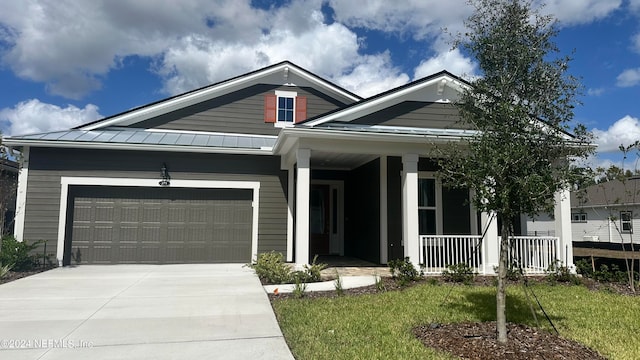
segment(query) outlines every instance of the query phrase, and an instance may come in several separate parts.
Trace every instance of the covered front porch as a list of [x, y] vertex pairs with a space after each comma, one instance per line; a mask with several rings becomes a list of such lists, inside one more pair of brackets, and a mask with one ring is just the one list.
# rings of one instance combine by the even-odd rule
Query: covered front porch
[[[289, 165], [289, 201], [291, 236], [288, 242], [287, 260], [301, 265], [310, 263], [316, 255], [321, 256], [333, 255], [353, 257], [375, 264], [384, 264], [393, 259], [409, 258], [415, 265], [423, 266], [426, 274], [439, 274], [449, 264], [466, 263], [480, 274], [493, 275], [498, 262], [499, 226], [495, 215], [477, 212], [469, 201], [472, 195], [468, 190], [444, 188], [436, 177], [437, 166], [435, 160], [415, 154], [394, 155], [349, 154], [302, 148], [296, 150], [295, 164]], [[570, 211], [568, 194], [558, 194], [555, 215], [557, 237], [532, 237], [518, 236], [512, 239], [511, 256], [528, 274], [540, 274], [557, 261], [571, 267], [573, 263], [570, 228]], [[520, 228], [517, 234], [526, 234], [526, 228]]]

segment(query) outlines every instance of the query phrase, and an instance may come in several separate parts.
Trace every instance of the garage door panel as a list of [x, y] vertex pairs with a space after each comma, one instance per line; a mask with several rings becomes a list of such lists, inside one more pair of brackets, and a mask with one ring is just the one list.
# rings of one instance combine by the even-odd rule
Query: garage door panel
[[202, 263], [249, 262], [251, 257], [252, 219], [252, 190], [222, 189], [187, 189], [161, 188], [150, 189], [115, 187], [80, 186], [70, 191], [73, 207], [71, 218], [71, 252], [79, 248], [85, 255], [81, 263]]

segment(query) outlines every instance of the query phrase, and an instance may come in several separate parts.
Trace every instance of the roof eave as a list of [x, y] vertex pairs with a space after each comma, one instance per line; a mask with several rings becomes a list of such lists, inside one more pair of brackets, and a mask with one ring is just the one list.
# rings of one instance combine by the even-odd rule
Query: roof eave
[[39, 147], [62, 148], [87, 149], [116, 150], [141, 151], [185, 152], [200, 153], [214, 153], [231, 154], [254, 155], [273, 155], [273, 147], [265, 147], [260, 149], [244, 148], [213, 147], [191, 146], [156, 144], [136, 144], [114, 143], [102, 143], [96, 142], [88, 143], [68, 141], [27, 140], [20, 140], [6, 139], [4, 144], [13, 147]]

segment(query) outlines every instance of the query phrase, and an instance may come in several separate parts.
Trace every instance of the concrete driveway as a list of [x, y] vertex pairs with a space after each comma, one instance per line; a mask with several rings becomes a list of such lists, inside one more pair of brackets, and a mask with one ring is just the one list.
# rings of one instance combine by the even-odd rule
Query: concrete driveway
[[60, 268], [5, 284], [0, 285], [0, 359], [6, 359], [229, 359], [293, 359], [280, 330], [267, 297], [259, 281], [252, 271], [237, 264], [201, 264], [195, 265], [118, 265], [106, 266], [90, 265]]

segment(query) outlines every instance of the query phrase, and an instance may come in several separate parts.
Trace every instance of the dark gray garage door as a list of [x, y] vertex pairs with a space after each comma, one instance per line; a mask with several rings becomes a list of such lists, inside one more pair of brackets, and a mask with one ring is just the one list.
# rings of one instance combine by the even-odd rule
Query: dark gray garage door
[[249, 262], [251, 257], [252, 213], [252, 190], [224, 189], [151, 188], [131, 187], [75, 186], [71, 188], [68, 215], [65, 263], [100, 264], [135, 263], [163, 264], [168, 263], [200, 263]]

